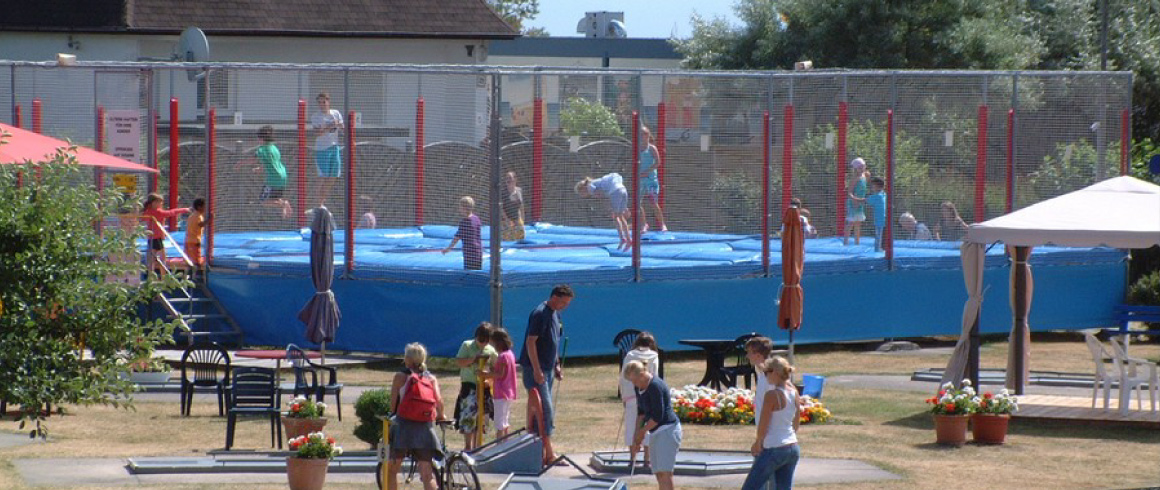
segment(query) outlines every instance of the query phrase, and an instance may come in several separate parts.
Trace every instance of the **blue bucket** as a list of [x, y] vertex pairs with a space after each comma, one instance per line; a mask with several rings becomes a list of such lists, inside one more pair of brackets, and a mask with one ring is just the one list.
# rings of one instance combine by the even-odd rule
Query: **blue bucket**
[[802, 395], [810, 396], [815, 399], [819, 399], [822, 397], [825, 379], [825, 377], [823, 376], [811, 374], [803, 374], [802, 381], [803, 384]]

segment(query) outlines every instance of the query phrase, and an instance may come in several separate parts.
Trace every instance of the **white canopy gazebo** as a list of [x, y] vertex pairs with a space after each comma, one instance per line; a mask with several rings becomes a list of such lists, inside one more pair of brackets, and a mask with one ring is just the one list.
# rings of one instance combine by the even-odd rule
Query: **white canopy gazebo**
[[958, 384], [967, 374], [969, 356], [976, 360], [972, 363], [977, 369], [978, 349], [978, 320], [982, 302], [982, 286], [985, 246], [995, 242], [1002, 242], [1011, 249], [1011, 304], [1014, 318], [1011, 334], [1007, 371], [1007, 387], [1021, 395], [1028, 375], [1030, 332], [1028, 319], [1033, 288], [1028, 260], [1032, 247], [1043, 245], [1084, 247], [1105, 246], [1124, 249], [1145, 248], [1160, 244], [1160, 186], [1126, 176], [1106, 180], [1082, 189], [1041, 202], [985, 222], [971, 225], [961, 248], [965, 281], [969, 297], [964, 310], [961, 336], [942, 379]]

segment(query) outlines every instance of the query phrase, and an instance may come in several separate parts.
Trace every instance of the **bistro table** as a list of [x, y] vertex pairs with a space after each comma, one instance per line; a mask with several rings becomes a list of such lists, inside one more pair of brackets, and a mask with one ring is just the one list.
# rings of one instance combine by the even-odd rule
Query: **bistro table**
[[[281, 382], [280, 369], [281, 361], [287, 357], [286, 349], [268, 349], [264, 350], [239, 350], [234, 353], [234, 357], [240, 357], [256, 359], [275, 360], [276, 365], [275, 369], [276, 385], [281, 389]], [[306, 357], [310, 359], [317, 359], [321, 358], [321, 353], [316, 351], [304, 351]]]
[[[706, 357], [706, 370], [698, 386], [706, 386], [719, 391], [729, 386], [722, 371], [727, 357], [734, 352], [737, 344], [737, 338], [729, 339], [693, 339], [677, 340], [680, 344], [698, 347], [705, 351]], [[788, 351], [782, 350], [774, 350], [771, 355], [783, 355]]]

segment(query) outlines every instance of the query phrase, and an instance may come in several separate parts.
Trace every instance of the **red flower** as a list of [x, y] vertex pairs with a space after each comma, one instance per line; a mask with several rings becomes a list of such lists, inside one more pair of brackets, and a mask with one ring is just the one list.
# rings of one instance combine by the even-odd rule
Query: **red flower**
[[946, 394], [946, 391], [944, 390], [940, 390], [938, 393], [938, 397], [941, 397]]
[[296, 412], [300, 411], [300, 404], [299, 404], [296, 403], [291, 405], [290, 409], [292, 412]]
[[949, 403], [946, 405], [946, 409], [948, 412], [952, 412], [955, 411], [956, 405], [952, 402], [953, 403]]
[[335, 439], [332, 437], [328, 437], [327, 440], [328, 443], [332, 445], [335, 443]]
[[984, 395], [984, 399], [989, 399], [993, 398], [993, 396], [991, 392], [986, 392]]

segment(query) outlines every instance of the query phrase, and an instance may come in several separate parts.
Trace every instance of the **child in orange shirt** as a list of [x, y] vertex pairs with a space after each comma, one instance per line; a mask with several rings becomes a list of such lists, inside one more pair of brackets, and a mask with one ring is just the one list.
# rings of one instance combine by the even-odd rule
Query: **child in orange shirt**
[[193, 274], [196, 277], [201, 268], [205, 264], [201, 252], [202, 235], [205, 224], [205, 200], [202, 198], [198, 198], [193, 201], [193, 211], [187, 219], [187, 226], [184, 244], [184, 249], [185, 253], [191, 261], [194, 269]]

